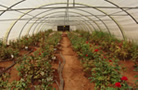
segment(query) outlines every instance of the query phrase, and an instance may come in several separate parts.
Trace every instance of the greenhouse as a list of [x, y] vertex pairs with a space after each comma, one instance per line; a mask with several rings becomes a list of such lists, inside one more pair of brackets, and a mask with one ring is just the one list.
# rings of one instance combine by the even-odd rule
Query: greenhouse
[[138, 90], [138, 0], [0, 0], [0, 90]]

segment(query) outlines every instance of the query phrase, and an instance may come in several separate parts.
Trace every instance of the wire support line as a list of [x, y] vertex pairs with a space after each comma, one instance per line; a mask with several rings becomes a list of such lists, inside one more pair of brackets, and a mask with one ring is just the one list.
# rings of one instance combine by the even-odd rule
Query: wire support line
[[[13, 18], [15, 19], [9, 18], [11, 19], [0, 19], [0, 21], [13, 21], [19, 19], [17, 18]], [[129, 16], [127, 14], [113, 15], [110, 14], [110, 16]], [[66, 16], [55, 16], [53, 17], [45, 17], [48, 18], [62, 18]], [[83, 17], [83, 16], [75, 15], [69, 15], [70, 19], [72, 17]], [[25, 20], [25, 21], [33, 18], [23, 18], [19, 20]], [[32, 20], [32, 21], [36, 20], [38, 18], [43, 18], [41, 17], [37, 17]], [[94, 16], [92, 15], [83, 15], [85, 16], [92, 17]], [[95, 16], [108, 16], [106, 15], [94, 15]]]
[[98, 8], [111, 9], [121, 9], [119, 8], [124, 9], [138, 9], [138, 7], [119, 7], [121, 8], [116, 7], [102, 6], [94, 6], [90, 7], [86, 6], [80, 6], [70, 7], [66, 7], [62, 6], [64, 7], [47, 7], [33, 8], [20, 8], [12, 9], [4, 10], [0, 10], [1, 11], [12, 11], [25, 10], [31, 10], [44, 9], [68, 9], [66, 8], [70, 9], [81, 8]]

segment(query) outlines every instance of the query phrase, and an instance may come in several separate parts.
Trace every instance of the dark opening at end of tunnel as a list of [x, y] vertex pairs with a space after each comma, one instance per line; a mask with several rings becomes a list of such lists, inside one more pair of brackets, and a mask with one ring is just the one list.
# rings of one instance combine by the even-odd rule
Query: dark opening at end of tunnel
[[57, 31], [70, 31], [70, 25], [63, 25], [65, 26], [59, 25], [61, 26], [57, 26]]

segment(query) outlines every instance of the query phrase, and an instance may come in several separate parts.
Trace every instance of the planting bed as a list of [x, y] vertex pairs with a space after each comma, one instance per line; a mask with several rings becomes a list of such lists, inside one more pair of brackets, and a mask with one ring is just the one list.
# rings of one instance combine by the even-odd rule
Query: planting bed
[[114, 90], [125, 90], [138, 89], [138, 46], [135, 44], [127, 41], [123, 41], [119, 40], [114, 37], [102, 32], [95, 32], [91, 35], [87, 33], [83, 32], [77, 32], [79, 33], [74, 32], [76, 33], [69, 33], [69, 37], [73, 46], [74, 51], [77, 52], [79, 58], [84, 68], [85, 76], [90, 79], [94, 84], [95, 82], [95, 89]]
[[[64, 33], [60, 32], [54, 32], [50, 31], [41, 32], [37, 34], [28, 37], [26, 36], [13, 42], [11, 41], [9, 45], [0, 44], [1, 49], [0, 52], [0, 89], [38, 90], [95, 90], [93, 89], [102, 90], [134, 90], [138, 89], [138, 46], [132, 42], [124, 41], [119, 40], [111, 36], [106, 33], [100, 32], [95, 32], [91, 35], [86, 32], [71, 32], [73, 33], [67, 32]], [[14, 65], [10, 67], [13, 63]]]
[[[54, 53], [56, 50], [55, 48], [60, 40], [60, 33], [56, 33], [52, 35], [50, 35], [51, 33], [51, 31], [45, 31], [47, 32], [40, 33], [36, 35], [34, 35], [30, 37], [26, 37], [16, 41], [17, 42], [10, 42], [10, 45], [6, 47], [5, 45], [0, 46], [3, 47], [9, 50], [10, 49], [17, 49], [18, 51], [15, 56], [13, 51], [10, 52], [10, 51], [5, 52], [5, 56], [8, 58], [3, 59], [2, 57], [1, 60], [0, 66], [4, 66], [3, 67], [0, 74], [1, 74], [0, 80], [1, 78], [0, 85], [0, 89], [21, 89], [19, 90], [26, 89], [55, 89], [52, 85], [54, 82], [54, 73], [55, 69], [52, 68], [52, 63], [54, 63], [56, 59]], [[13, 62], [14, 61], [15, 61], [15, 65], [11, 67], [6, 71], [4, 72], [3, 70], [7, 69]], [[10, 59], [12, 61], [6, 61]], [[4, 64], [4, 61], [6, 65], [2, 65]], [[34, 41], [35, 39], [36, 41], [36, 42]]]

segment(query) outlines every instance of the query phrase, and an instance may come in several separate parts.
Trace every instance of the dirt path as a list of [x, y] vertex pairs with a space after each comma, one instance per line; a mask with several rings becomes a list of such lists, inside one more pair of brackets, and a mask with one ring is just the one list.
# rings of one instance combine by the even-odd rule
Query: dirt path
[[82, 66], [81, 67], [80, 62], [75, 54], [75, 53], [71, 47], [71, 44], [69, 39], [67, 38], [69, 37], [63, 37], [62, 40], [61, 44], [62, 48], [62, 54], [64, 57], [66, 61], [65, 66], [64, 64], [63, 74], [63, 78], [65, 82], [64, 85], [64, 90], [94, 90], [94, 84], [89, 82], [91, 81], [85, 77], [84, 74]]

